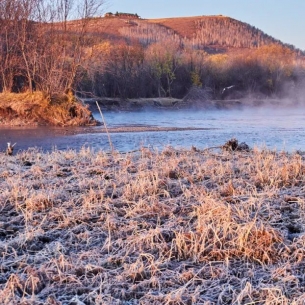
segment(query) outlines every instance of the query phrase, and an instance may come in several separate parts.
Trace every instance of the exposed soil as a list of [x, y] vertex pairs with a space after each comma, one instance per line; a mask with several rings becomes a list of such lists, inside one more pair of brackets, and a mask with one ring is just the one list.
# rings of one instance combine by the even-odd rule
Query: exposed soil
[[304, 199], [305, 163], [303, 155], [260, 150], [239, 151], [225, 150], [199, 150], [194, 147], [189, 151], [177, 150], [170, 147], [159, 153], [144, 148], [128, 154], [96, 152], [84, 148], [78, 153], [71, 150], [46, 153], [32, 149], [10, 156], [0, 154], [0, 257], [1, 262], [0, 285], [0, 304], [232, 304], [304, 304], [305, 294], [305, 203]]

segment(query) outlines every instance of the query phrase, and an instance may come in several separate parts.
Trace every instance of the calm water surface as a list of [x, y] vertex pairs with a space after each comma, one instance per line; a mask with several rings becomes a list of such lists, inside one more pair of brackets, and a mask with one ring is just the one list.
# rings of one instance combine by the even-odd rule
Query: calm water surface
[[[198, 128], [207, 128], [203, 130], [172, 131], [152, 132], [111, 133], [111, 138], [115, 149], [119, 151], [129, 151], [144, 146], [161, 149], [168, 145], [183, 148], [189, 148], [193, 145], [201, 149], [208, 147], [221, 145], [234, 136], [241, 142], [246, 142], [250, 147], [257, 146], [265, 146], [271, 149], [284, 150], [288, 151], [305, 150], [305, 108], [285, 109], [271, 109], [256, 108], [245, 110], [154, 110], [134, 112], [103, 112], [108, 127], [135, 126], [181, 127]], [[16, 149], [26, 149], [30, 147], [37, 147], [46, 150], [58, 149], [60, 150], [69, 148], [78, 150], [85, 145], [98, 149], [109, 150], [107, 134], [98, 132], [102, 127], [82, 128], [23, 128], [0, 128], [0, 151], [4, 150], [7, 142], [17, 143]], [[99, 112], [93, 112], [95, 118], [100, 119]]]

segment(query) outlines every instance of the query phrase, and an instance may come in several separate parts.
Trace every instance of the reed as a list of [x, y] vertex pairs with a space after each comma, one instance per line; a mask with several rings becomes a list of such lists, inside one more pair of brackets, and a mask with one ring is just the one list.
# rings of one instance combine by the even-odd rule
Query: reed
[[103, 114], [99, 105], [98, 101], [96, 101], [97, 106], [103, 122], [108, 138], [109, 143], [112, 153], [114, 152], [114, 147], [112, 143], [110, 135], [108, 131], [107, 125]]

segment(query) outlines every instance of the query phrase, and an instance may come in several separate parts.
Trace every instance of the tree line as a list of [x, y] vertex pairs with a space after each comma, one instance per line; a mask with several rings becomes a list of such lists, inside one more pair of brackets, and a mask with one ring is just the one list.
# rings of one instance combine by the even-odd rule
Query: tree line
[[88, 48], [87, 60], [83, 67], [83, 82], [78, 83], [78, 91], [91, 92], [95, 95], [100, 96], [129, 98], [150, 97], [171, 97], [182, 98], [194, 87], [209, 91], [212, 98], [222, 98], [223, 88], [234, 85], [237, 97], [244, 95], [251, 95], [259, 97], [268, 96], [281, 97], [286, 95], [300, 85], [304, 78], [304, 64], [293, 50], [278, 44], [265, 45], [261, 47], [225, 54], [209, 54], [202, 50], [182, 47], [179, 42], [162, 40], [163, 41], [143, 45], [137, 41], [130, 43], [124, 41], [114, 44], [108, 41]]

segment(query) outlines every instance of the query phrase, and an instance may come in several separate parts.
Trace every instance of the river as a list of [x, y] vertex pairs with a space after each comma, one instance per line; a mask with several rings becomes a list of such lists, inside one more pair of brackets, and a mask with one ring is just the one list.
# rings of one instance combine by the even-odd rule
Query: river
[[[154, 148], [159, 150], [169, 145], [178, 148], [190, 148], [192, 145], [200, 149], [224, 144], [228, 140], [234, 137], [240, 142], [245, 142], [251, 147], [255, 146], [292, 152], [296, 150], [305, 150], [305, 108], [289, 108], [251, 108], [244, 110], [188, 110], [184, 109], [146, 110], [130, 112], [121, 111], [105, 111], [104, 115], [108, 128], [137, 126], [148, 127], [171, 127], [186, 128], [190, 130], [162, 131], [122, 132], [111, 133], [110, 136], [115, 150], [122, 151], [130, 151], [143, 146]], [[85, 128], [15, 127], [0, 127], [0, 151], [4, 151], [7, 142], [16, 143], [16, 150], [21, 150], [36, 147], [45, 151], [69, 149], [74, 149], [78, 150], [85, 146], [109, 151], [110, 149], [107, 135], [104, 131], [104, 126]], [[93, 114], [97, 119], [101, 120], [99, 113], [95, 110]], [[198, 128], [203, 130], [192, 130]]]

